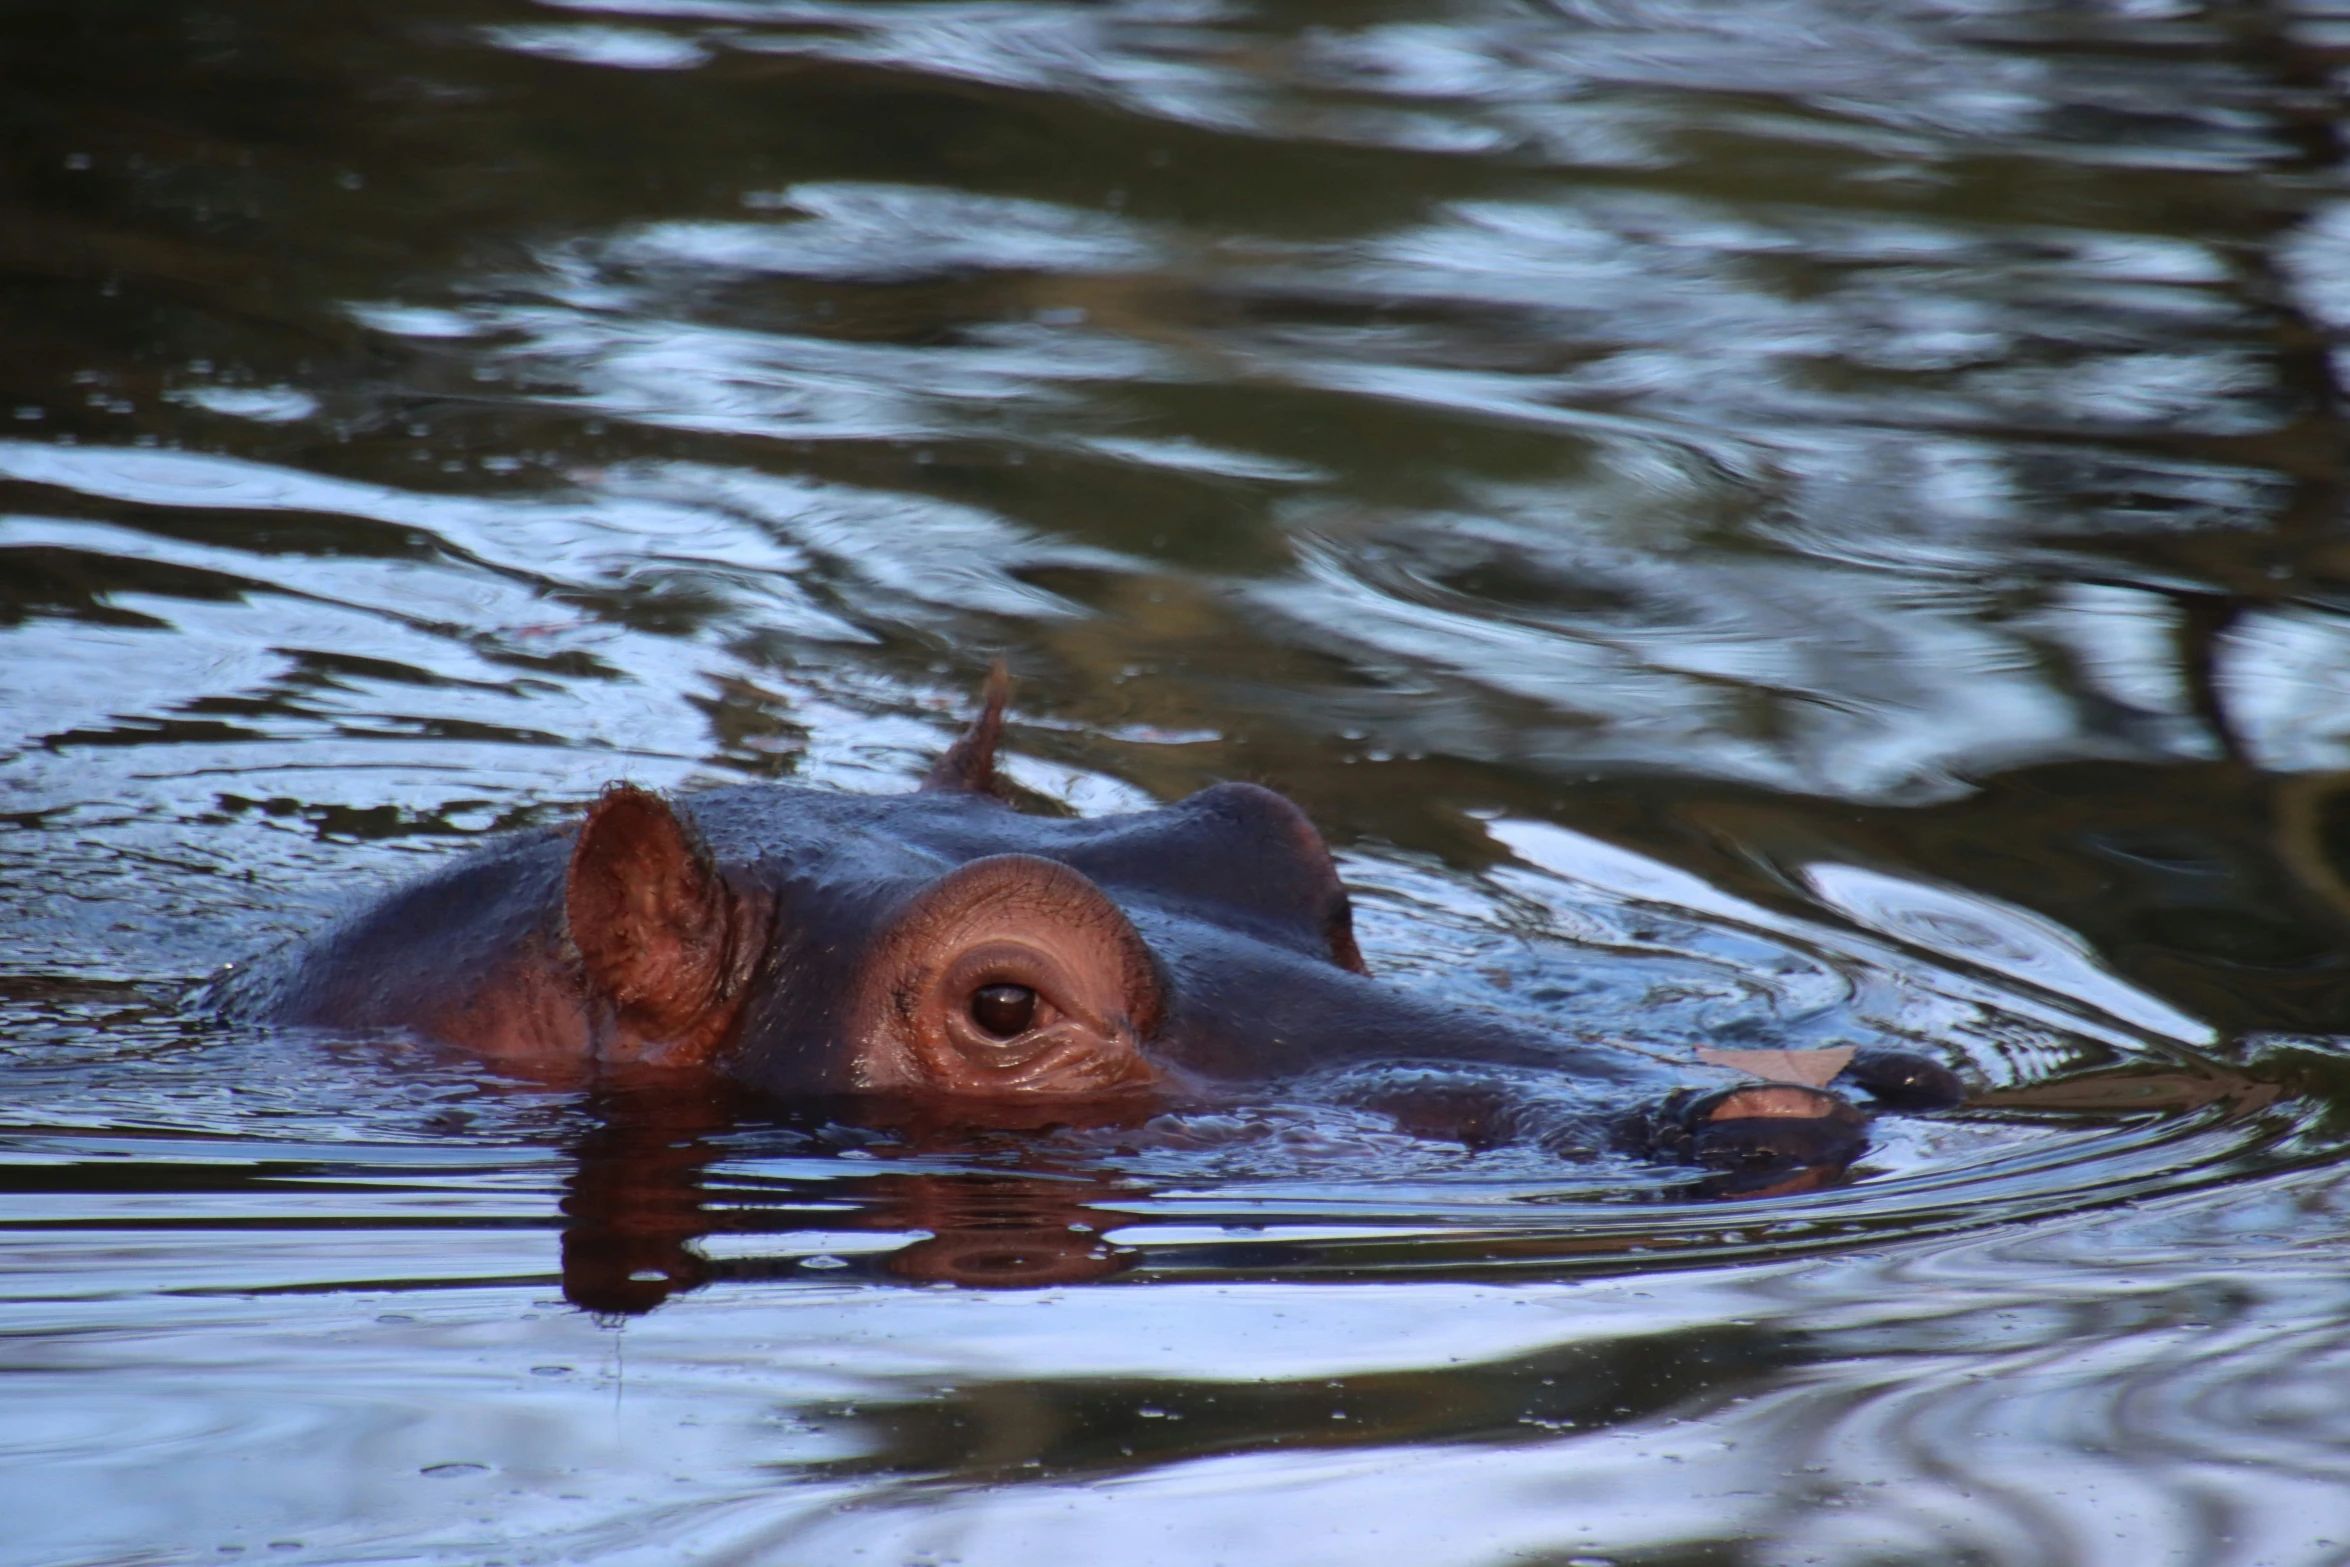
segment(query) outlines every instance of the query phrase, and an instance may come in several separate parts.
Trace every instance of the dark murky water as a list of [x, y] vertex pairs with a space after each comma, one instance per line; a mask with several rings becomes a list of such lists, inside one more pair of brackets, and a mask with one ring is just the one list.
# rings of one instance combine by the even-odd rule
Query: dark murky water
[[[370, 7], [19, 0], [0, 34], [0, 1561], [532, 1563], [2312, 1564], [2350, 1561], [2350, 558], [2337, 341], [2350, 331], [2344, 16], [2309, 5], [1441, 0], [1421, 7], [1206, 0], [429, 0]], [[180, 1005], [186, 983], [483, 834], [564, 814], [610, 778], [907, 787], [998, 652], [1023, 676], [1014, 773], [1041, 803], [1104, 812], [1245, 776], [1293, 794], [1340, 847], [1374, 964], [1405, 981], [1680, 1058], [1702, 1043], [1912, 1043], [1959, 1061], [2010, 1109], [1893, 1123], [1852, 1185], [1776, 1201], [1668, 1202], [1662, 1172], [1428, 1143], [1311, 1098], [1130, 1128], [927, 1146], [700, 1100], [559, 1095], [399, 1050], [240, 1035]]]

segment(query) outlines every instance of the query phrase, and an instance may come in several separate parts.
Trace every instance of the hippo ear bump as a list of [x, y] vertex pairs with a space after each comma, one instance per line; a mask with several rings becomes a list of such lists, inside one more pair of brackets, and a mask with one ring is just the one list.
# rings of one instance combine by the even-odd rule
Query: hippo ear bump
[[[1199, 791], [1174, 808], [1189, 840], [1188, 855], [1214, 878], [1195, 894], [1227, 909], [1249, 911], [1285, 929], [1301, 933], [1339, 967], [1362, 976], [1370, 974], [1354, 934], [1351, 900], [1326, 843], [1308, 816], [1287, 797], [1252, 783], [1229, 781]], [[1239, 875], [1225, 873], [1222, 867], [1240, 867]]]
[[592, 805], [569, 860], [565, 899], [570, 934], [593, 990], [612, 1006], [615, 1017], [642, 1046], [672, 1048], [661, 1053], [707, 1054], [724, 1036], [732, 1020], [738, 943], [736, 905], [704, 843], [663, 797], [631, 785], [615, 783]]
[[955, 792], [988, 795], [999, 794], [994, 760], [1000, 742], [1005, 711], [1011, 692], [1011, 683], [1005, 663], [1000, 658], [992, 664], [981, 694], [981, 711], [966, 732], [941, 756], [920, 785], [921, 792]]

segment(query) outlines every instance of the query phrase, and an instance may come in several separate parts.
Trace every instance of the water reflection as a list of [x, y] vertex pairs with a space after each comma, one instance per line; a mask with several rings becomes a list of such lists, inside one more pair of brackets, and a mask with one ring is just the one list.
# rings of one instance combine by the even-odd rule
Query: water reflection
[[1842, 1172], [1764, 1190], [1689, 1181], [1686, 1172], [1570, 1157], [1539, 1143], [1484, 1140], [1454, 1127], [1446, 1094], [1511, 1093], [1511, 1084], [1436, 1080], [1426, 1067], [1287, 1088], [1274, 1104], [1099, 1115], [1033, 1111], [991, 1129], [868, 1105], [810, 1106], [778, 1125], [771, 1106], [705, 1085], [610, 1085], [590, 1097], [563, 1182], [560, 1270], [564, 1299], [606, 1319], [647, 1313], [693, 1291], [776, 1279], [1034, 1289], [1107, 1280], [1526, 1276], [1685, 1269], [1939, 1231], [1962, 1232], [2099, 1202], [2152, 1197], [2329, 1157], [2349, 1088], [2329, 1051], [2280, 1040], [2247, 1071], [2200, 1059], [2122, 1061], [1980, 1092], [1957, 1120], [1882, 1118], [1856, 1188]]
[[[594, 1124], [576, 1144], [563, 1202], [562, 1279], [565, 1299], [601, 1316], [641, 1313], [710, 1282], [848, 1270], [841, 1276], [890, 1279], [981, 1288], [1034, 1288], [1099, 1280], [1130, 1266], [1136, 1254], [1102, 1239], [1120, 1220], [1096, 1205], [1142, 1189], [1116, 1172], [1033, 1166], [1027, 1159], [1007, 1167], [953, 1168], [952, 1152], [973, 1142], [965, 1130], [885, 1142], [887, 1160], [848, 1166], [830, 1137], [846, 1132], [821, 1121], [795, 1178], [774, 1179], [772, 1159], [753, 1165], [761, 1179], [727, 1181], [712, 1169], [735, 1153], [726, 1135], [761, 1110], [745, 1096], [655, 1082], [598, 1092], [588, 1106]], [[870, 1133], [850, 1133], [849, 1155], [872, 1162]]]

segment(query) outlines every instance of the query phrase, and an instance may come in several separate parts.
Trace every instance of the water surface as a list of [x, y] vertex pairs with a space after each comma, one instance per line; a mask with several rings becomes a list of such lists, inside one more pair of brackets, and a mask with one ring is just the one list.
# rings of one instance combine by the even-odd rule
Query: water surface
[[[2350, 326], [2342, 18], [2299, 6], [1218, 0], [450, 0], [340, 9], [246, 0], [164, 8], [25, 0], [0, 25], [0, 1312], [0, 1561], [968, 1563], [2318, 1564], [2350, 1561], [2350, 585], [2339, 346]], [[1245, 777], [1297, 798], [1338, 849], [1371, 962], [1399, 982], [1680, 1062], [1702, 1045], [1905, 1045], [1963, 1066], [1984, 1109], [1887, 1122], [1849, 1184], [1801, 1196], [1693, 1203], [1670, 1170], [1420, 1139], [1327, 1091], [1089, 1131], [925, 1137], [687, 1092], [558, 1093], [396, 1044], [243, 1032], [185, 1002], [191, 984], [490, 833], [563, 818], [614, 777], [674, 789], [763, 777], [875, 792], [912, 786], [999, 655], [1022, 679], [1009, 765], [1031, 809], [1106, 813]]]

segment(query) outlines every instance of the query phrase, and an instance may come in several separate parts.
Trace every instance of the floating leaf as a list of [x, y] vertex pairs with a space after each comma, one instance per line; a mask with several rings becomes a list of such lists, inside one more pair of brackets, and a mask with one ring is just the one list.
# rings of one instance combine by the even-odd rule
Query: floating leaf
[[1700, 1063], [1741, 1071], [1767, 1081], [1825, 1087], [1849, 1063], [1854, 1053], [1851, 1047], [1793, 1050], [1786, 1049], [1728, 1050], [1701, 1047], [1695, 1052]]

